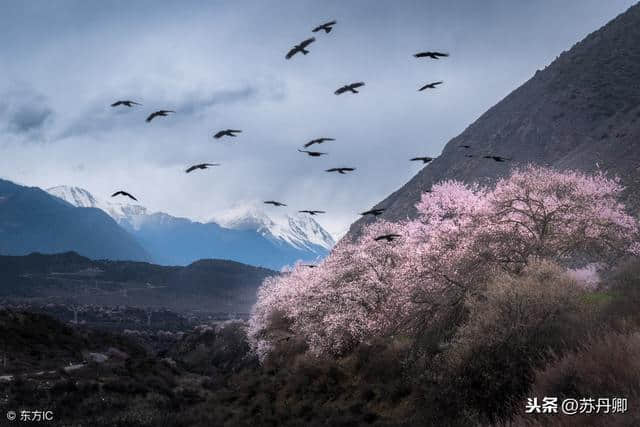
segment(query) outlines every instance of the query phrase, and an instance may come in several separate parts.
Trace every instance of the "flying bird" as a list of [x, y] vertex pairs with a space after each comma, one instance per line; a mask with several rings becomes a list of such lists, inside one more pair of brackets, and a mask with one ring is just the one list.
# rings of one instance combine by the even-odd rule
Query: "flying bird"
[[418, 91], [422, 91], [426, 89], [435, 89], [436, 87], [437, 86], [443, 83], [442, 81], [436, 81], [438, 82], [433, 82], [425, 85], [418, 89]]
[[263, 203], [268, 204], [270, 204], [277, 207], [287, 206], [288, 205], [275, 201], [266, 201]]
[[414, 54], [414, 57], [418, 58], [422, 58], [427, 57], [438, 60], [441, 57], [448, 57], [449, 55], [450, 54], [446, 53], [431, 51], [427, 51], [425, 52], [421, 52]]
[[235, 137], [237, 137], [236, 133], [240, 133], [243, 131], [239, 130], [229, 129], [224, 129], [226, 130], [221, 130], [212, 136], [215, 137], [213, 138], [219, 139], [224, 136]]
[[340, 174], [346, 174], [346, 172], [350, 172], [355, 170], [355, 168], [343, 167], [339, 167], [341, 168], [331, 168], [326, 170], [326, 172], [337, 172]]
[[359, 93], [356, 89], [365, 85], [365, 83], [363, 82], [355, 82], [357, 83], [352, 83], [341, 87], [335, 91], [335, 95], [339, 95], [343, 93], [348, 92], [355, 93], [353, 94]]
[[203, 163], [199, 164], [193, 165], [186, 169], [185, 172], [188, 173], [198, 169], [206, 169], [211, 166], [218, 166], [221, 164], [217, 163]]
[[296, 54], [300, 52], [301, 52], [305, 55], [306, 55], [310, 52], [306, 49], [311, 43], [315, 42], [315, 38], [313, 37], [308, 39], [307, 39], [300, 43], [301, 44], [296, 45], [287, 53], [286, 58], [286, 59], [290, 59]]
[[328, 22], [318, 26], [313, 29], [312, 32], [317, 32], [321, 30], [324, 30], [326, 34], [330, 33], [336, 23], [335, 19], [332, 21]]
[[382, 214], [385, 210], [384, 208], [375, 208], [361, 213], [360, 215], [364, 216], [369, 215], [378, 216]]
[[393, 233], [391, 233], [389, 234], [381, 235], [373, 239], [376, 241], [385, 240], [388, 242], [391, 242], [395, 240], [396, 238], [401, 237], [401, 235]]
[[321, 144], [325, 142], [331, 141], [335, 141], [335, 139], [333, 138], [322, 137], [320, 138], [314, 139], [304, 144], [304, 147], [307, 148], [314, 144]]
[[468, 149], [472, 147], [469, 145], [461, 145], [458, 147]]
[[320, 210], [300, 210], [299, 213], [307, 213], [313, 216], [317, 214], [323, 214], [327, 212]]
[[424, 165], [425, 164], [428, 163], [434, 160], [434, 158], [428, 157], [413, 157], [415, 158], [411, 158], [410, 161], [422, 161]]
[[170, 113], [175, 113], [175, 111], [167, 110], [161, 110], [154, 112], [149, 115], [146, 120], [146, 122], [151, 122], [155, 117], [162, 116], [167, 116], [169, 112]]
[[323, 155], [327, 155], [329, 153], [319, 152], [314, 151], [302, 150], [298, 149], [299, 152], [303, 153], [307, 153], [309, 156], [314, 157], [319, 157]]
[[492, 159], [497, 162], [504, 162], [508, 160], [512, 160], [510, 158], [502, 157], [503, 156], [485, 155], [487, 156], [483, 156], [483, 158], [490, 159]]
[[120, 190], [122, 191], [118, 191], [112, 194], [111, 197], [115, 197], [119, 195], [122, 195], [130, 198], [135, 201], [138, 201], [134, 196], [127, 192]]
[[111, 107], [116, 107], [122, 105], [129, 107], [131, 107], [134, 105], [143, 105], [136, 102], [129, 100], [120, 100], [111, 104]]
[[311, 268], [315, 268], [318, 266], [311, 264], [300, 264], [300, 266], [305, 267]]

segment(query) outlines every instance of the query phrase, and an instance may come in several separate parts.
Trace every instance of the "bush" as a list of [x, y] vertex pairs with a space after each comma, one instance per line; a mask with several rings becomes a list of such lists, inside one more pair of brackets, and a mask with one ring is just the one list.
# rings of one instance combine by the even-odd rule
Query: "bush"
[[437, 384], [432, 391], [437, 405], [444, 405], [450, 411], [456, 412], [466, 410], [480, 414], [487, 422], [509, 416], [515, 407], [520, 407], [533, 379], [533, 371], [543, 363], [550, 349], [559, 352], [577, 346], [586, 333], [589, 323], [585, 304], [582, 299], [583, 292], [561, 267], [549, 262], [538, 262], [524, 269], [521, 275], [504, 274], [487, 284], [485, 291], [467, 297], [468, 319], [459, 329], [445, 351], [435, 359], [438, 369]]
[[[640, 426], [640, 407], [636, 404], [640, 399], [640, 339], [640, 332], [628, 333], [609, 332], [602, 337], [592, 337], [577, 350], [556, 358], [546, 367], [535, 372], [535, 379], [530, 396], [540, 399], [545, 396], [558, 397], [559, 402], [565, 398], [605, 398], [620, 397], [628, 399], [628, 411], [620, 414], [600, 414], [565, 416], [559, 415], [554, 418], [540, 414], [535, 417], [522, 415], [516, 420], [516, 425], [593, 426]], [[519, 405], [523, 413], [524, 400]]]

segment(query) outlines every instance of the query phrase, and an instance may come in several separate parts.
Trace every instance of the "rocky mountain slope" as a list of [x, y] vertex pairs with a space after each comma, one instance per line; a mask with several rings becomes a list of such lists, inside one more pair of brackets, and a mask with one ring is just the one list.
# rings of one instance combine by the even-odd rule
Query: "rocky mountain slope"
[[154, 262], [167, 265], [186, 265], [199, 259], [208, 258], [220, 258], [277, 269], [300, 260], [312, 262], [325, 256], [334, 244], [332, 237], [311, 217], [302, 215], [290, 216], [270, 216], [255, 208], [244, 208], [234, 209], [210, 222], [203, 223], [184, 218], [175, 217], [162, 212], [151, 213], [145, 206], [120, 201], [102, 200], [82, 188], [67, 186], [59, 186], [46, 190], [51, 194], [75, 206], [100, 209], [108, 214], [136, 239], [150, 254]]
[[[619, 176], [627, 188], [625, 197], [629, 206], [637, 213], [640, 206], [640, 4], [634, 6], [562, 54], [543, 70], [538, 70], [532, 78], [485, 113], [462, 133], [447, 143], [440, 156], [407, 183], [375, 207], [388, 209], [380, 218], [388, 220], [400, 220], [415, 215], [415, 205], [423, 192], [439, 181], [450, 179], [488, 183], [505, 174], [512, 168], [531, 162], [561, 168], [570, 168], [593, 172], [599, 170]], [[349, 234], [354, 237], [371, 218], [363, 218], [352, 225]], [[512, 162], [498, 163], [481, 157], [490, 154], [512, 158]]]
[[80, 209], [53, 196], [38, 188], [22, 186], [0, 179], [0, 254], [24, 255], [33, 252], [53, 253], [74, 250], [88, 257], [96, 259], [112, 259], [149, 260], [149, 255], [133, 237], [119, 226], [112, 218], [99, 209]]

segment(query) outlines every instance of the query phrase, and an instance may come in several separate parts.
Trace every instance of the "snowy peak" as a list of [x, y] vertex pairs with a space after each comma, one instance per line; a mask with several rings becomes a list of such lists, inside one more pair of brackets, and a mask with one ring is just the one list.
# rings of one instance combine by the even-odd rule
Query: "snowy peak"
[[124, 220], [134, 225], [139, 217], [148, 214], [147, 210], [144, 206], [125, 202], [107, 201], [94, 197], [91, 193], [84, 189], [72, 186], [58, 186], [45, 190], [50, 194], [59, 198], [77, 207], [93, 208], [97, 208], [102, 210], [112, 217], [117, 222], [121, 224]]
[[89, 207], [98, 208], [98, 201], [94, 198], [92, 194], [82, 188], [69, 186], [58, 186], [47, 189], [46, 191], [52, 195], [64, 200], [69, 203], [77, 207]]
[[[325, 254], [334, 246], [335, 242], [331, 235], [326, 231], [311, 216], [302, 214], [288, 215], [277, 212], [269, 215], [257, 207], [244, 206], [230, 210], [210, 221], [228, 229], [254, 231], [278, 245], [285, 246], [290, 246], [299, 250], [317, 254]], [[94, 208], [101, 209], [127, 230], [137, 231], [146, 224], [152, 223], [158, 225], [173, 223], [176, 218], [164, 213], [151, 213], [142, 205], [102, 199], [95, 197], [85, 189], [71, 186], [57, 186], [46, 190], [51, 194], [77, 207]]]
[[255, 230], [264, 236], [276, 241], [284, 242], [297, 248], [314, 251], [318, 247], [328, 251], [334, 246], [335, 242], [330, 234], [323, 229], [311, 216], [299, 214], [293, 216], [280, 214], [268, 215], [264, 212], [254, 207], [243, 207], [232, 209], [214, 218], [213, 221], [226, 228], [241, 230]]

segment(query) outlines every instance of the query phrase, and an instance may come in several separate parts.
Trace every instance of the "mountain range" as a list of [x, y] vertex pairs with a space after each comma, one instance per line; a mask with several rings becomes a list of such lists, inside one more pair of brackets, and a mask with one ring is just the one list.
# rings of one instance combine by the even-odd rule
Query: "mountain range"
[[[458, 136], [448, 142], [440, 155], [402, 187], [374, 207], [387, 209], [379, 218], [392, 221], [402, 220], [416, 215], [415, 205], [419, 200], [422, 193], [438, 182], [449, 179], [489, 184], [508, 173], [511, 168], [531, 163], [550, 166], [561, 169], [576, 169], [588, 172], [600, 171], [620, 177], [626, 188], [624, 195], [627, 205], [636, 214], [640, 210], [640, 5], [637, 4], [560, 55], [545, 69], [536, 71], [534, 76], [486, 112]], [[365, 224], [372, 222], [373, 218], [363, 218], [352, 224], [348, 234], [350, 238], [358, 235]], [[499, 163], [482, 157], [485, 155], [496, 155], [511, 158], [509, 162]]]
[[47, 189], [50, 194], [79, 208], [96, 208], [106, 213], [134, 238], [149, 254], [153, 262], [165, 265], [186, 265], [199, 259], [208, 258], [228, 259], [248, 264], [280, 269], [286, 265], [291, 265], [298, 260], [313, 262], [324, 257], [335, 243], [332, 237], [311, 217], [302, 215], [290, 216], [269, 216], [259, 209], [250, 207], [235, 208], [209, 222], [198, 222], [160, 212], [151, 212], [145, 207], [139, 204], [99, 199], [80, 187], [59, 186]]
[[95, 259], [123, 259], [145, 261], [150, 260], [150, 255], [136, 240], [133, 236], [121, 227], [108, 215], [98, 208], [80, 209], [35, 187], [25, 187], [0, 178], [0, 254], [25, 255], [35, 251], [46, 253], [63, 252], [73, 250]]

